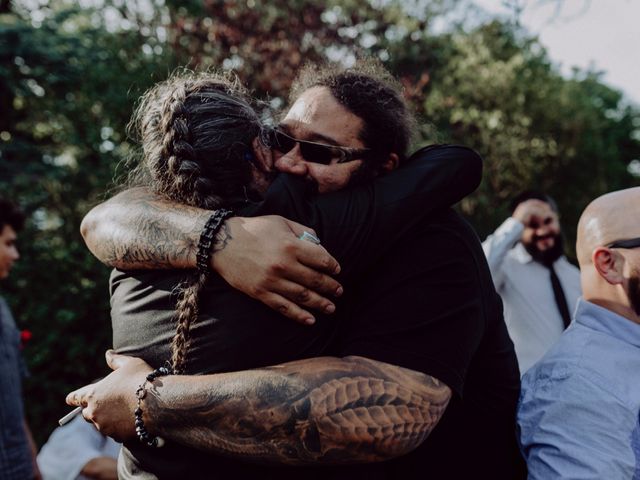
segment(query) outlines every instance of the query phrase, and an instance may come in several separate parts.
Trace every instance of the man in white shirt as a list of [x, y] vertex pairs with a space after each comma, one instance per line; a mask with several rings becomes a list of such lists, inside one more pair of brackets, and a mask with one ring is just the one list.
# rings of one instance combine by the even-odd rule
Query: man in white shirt
[[483, 242], [483, 249], [487, 258], [496, 288], [504, 303], [504, 317], [518, 357], [521, 375], [540, 359], [560, 336], [570, 321], [578, 298], [581, 294], [579, 270], [567, 260], [563, 253], [563, 244], [556, 203], [549, 197], [539, 192], [527, 191], [516, 197], [512, 203], [512, 216], [506, 219], [498, 229]]
[[98, 431], [93, 424], [86, 422], [81, 416], [77, 416], [69, 424], [56, 428], [38, 454], [37, 460], [43, 480], [88, 480], [92, 479], [105, 480], [117, 480], [117, 465], [116, 461], [121, 445]]

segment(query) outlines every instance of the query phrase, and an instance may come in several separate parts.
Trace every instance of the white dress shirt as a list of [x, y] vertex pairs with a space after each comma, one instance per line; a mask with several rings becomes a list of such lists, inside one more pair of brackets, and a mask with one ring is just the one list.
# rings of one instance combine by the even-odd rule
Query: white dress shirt
[[[535, 261], [519, 241], [525, 225], [510, 216], [497, 230], [484, 241], [482, 245], [493, 277], [494, 284], [503, 301], [505, 321], [510, 335], [513, 341], [522, 376], [558, 340], [564, 329], [563, 320], [556, 303], [550, 279], [549, 269], [540, 263]], [[564, 291], [569, 311], [573, 313], [581, 291], [579, 270], [562, 255], [553, 265]]]
[[91, 424], [85, 421], [81, 416], [76, 416], [69, 424], [56, 428], [40, 451], [37, 458], [38, 465], [44, 480], [89, 480], [79, 473], [92, 458], [105, 457], [117, 458], [121, 445], [109, 437], [103, 435]]

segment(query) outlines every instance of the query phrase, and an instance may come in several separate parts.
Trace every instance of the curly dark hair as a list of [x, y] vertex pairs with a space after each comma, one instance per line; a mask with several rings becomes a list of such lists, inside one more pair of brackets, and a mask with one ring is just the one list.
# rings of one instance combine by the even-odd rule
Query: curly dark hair
[[309, 63], [302, 68], [293, 83], [289, 99], [291, 105], [305, 91], [314, 87], [327, 87], [338, 102], [351, 112], [363, 120], [364, 126], [359, 136], [364, 145], [372, 150], [373, 154], [365, 164], [370, 172], [375, 172], [391, 152], [397, 154], [401, 162], [405, 160], [415, 129], [416, 121], [402, 94], [402, 86], [380, 62], [370, 58], [358, 60], [354, 66], [347, 68], [333, 64], [318, 65]]
[[[253, 155], [252, 142], [258, 135], [264, 135], [265, 129], [245, 88], [233, 76], [210, 73], [181, 72], [154, 86], [142, 96], [129, 125], [129, 134], [141, 144], [142, 156], [131, 178], [131, 183], [146, 186], [156, 193], [174, 201], [206, 209], [214, 209], [231, 206], [244, 198], [251, 183], [251, 167], [246, 157]], [[190, 340], [190, 326], [197, 319], [199, 295], [207, 279], [207, 275], [194, 273], [181, 288], [176, 306], [176, 331], [172, 344], [171, 366], [175, 372], [184, 372]]]
[[18, 206], [11, 202], [3, 198], [0, 198], [0, 233], [4, 229], [5, 225], [9, 225], [18, 233], [24, 226], [26, 216]]

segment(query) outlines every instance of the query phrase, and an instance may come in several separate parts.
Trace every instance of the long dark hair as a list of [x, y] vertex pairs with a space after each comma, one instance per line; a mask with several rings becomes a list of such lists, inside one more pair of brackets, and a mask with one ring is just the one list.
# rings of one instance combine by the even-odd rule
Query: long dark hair
[[[265, 130], [247, 92], [234, 76], [211, 73], [182, 73], [173, 74], [169, 79], [154, 86], [142, 96], [129, 126], [130, 134], [142, 145], [142, 157], [132, 176], [133, 183], [146, 186], [156, 193], [174, 201], [201, 208], [212, 209], [227, 207], [245, 197], [251, 182], [251, 165], [245, 158], [252, 155], [252, 141]], [[171, 348], [171, 362], [174, 373], [185, 371], [190, 340], [190, 326], [198, 317], [198, 298], [208, 276], [194, 272], [180, 290], [176, 307], [176, 329]]]

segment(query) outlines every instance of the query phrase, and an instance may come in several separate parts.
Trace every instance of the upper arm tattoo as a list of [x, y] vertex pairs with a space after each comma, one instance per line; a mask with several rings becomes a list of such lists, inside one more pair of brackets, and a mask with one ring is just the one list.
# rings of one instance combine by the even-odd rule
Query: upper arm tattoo
[[100, 260], [108, 265], [124, 269], [155, 268], [194, 268], [199, 235], [211, 212], [181, 204], [175, 204], [158, 197], [143, 188], [127, 190], [99, 207], [102, 214], [98, 215], [97, 224], [87, 236], [87, 245]]
[[[146, 400], [150, 418], [159, 433], [186, 445], [254, 461], [294, 464], [324, 463], [331, 464], [372, 462], [392, 458], [408, 452], [420, 445], [433, 429], [445, 410], [452, 391], [437, 379], [417, 372], [360, 357], [348, 357], [343, 359], [327, 358], [310, 359], [265, 369], [202, 377], [167, 377], [165, 386], [153, 390]], [[182, 393], [186, 378], [188, 395]]]

